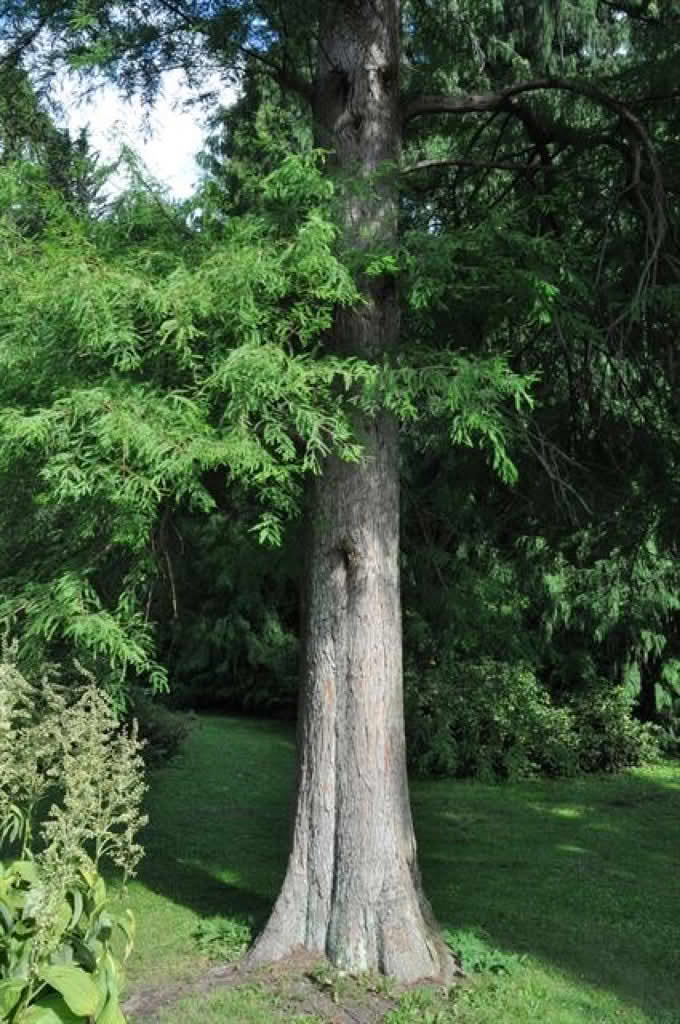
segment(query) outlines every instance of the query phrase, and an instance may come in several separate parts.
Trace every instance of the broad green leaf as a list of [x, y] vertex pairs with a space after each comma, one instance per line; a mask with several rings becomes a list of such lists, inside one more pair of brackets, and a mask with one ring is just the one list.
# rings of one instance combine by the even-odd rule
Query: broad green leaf
[[97, 875], [93, 868], [83, 864], [80, 867], [80, 873], [88, 887], [91, 888], [94, 886], [97, 879]]
[[39, 975], [40, 979], [44, 981], [61, 994], [73, 1013], [85, 1016], [93, 1014], [97, 1007], [99, 1000], [99, 995], [96, 985], [90, 976], [80, 968], [71, 966], [51, 966], [43, 968]]
[[94, 886], [93, 896], [94, 898], [95, 906], [98, 907], [105, 903], [107, 894], [106, 889], [106, 885], [104, 881], [101, 877], [98, 877]]
[[38, 871], [35, 863], [30, 860], [18, 860], [11, 863], [8, 867], [8, 871], [17, 875], [23, 880], [33, 885], [38, 884]]
[[66, 899], [60, 905], [54, 927], [55, 927], [55, 933], [61, 935], [72, 926], [70, 924], [72, 917], [72, 908]]
[[12, 929], [14, 921], [13, 915], [10, 909], [2, 899], [0, 899], [0, 925], [8, 932]]
[[109, 992], [117, 996], [122, 988], [124, 980], [124, 971], [121, 965], [111, 953], [107, 951], [104, 957], [101, 965], [105, 973]]
[[60, 995], [50, 994], [39, 998], [25, 1010], [21, 1014], [14, 1024], [84, 1024], [86, 1017], [74, 1014]]
[[26, 987], [27, 983], [26, 979], [17, 979], [12, 978], [0, 982], [0, 1019], [5, 1020], [18, 1002], [22, 993]]
[[120, 1007], [117, 996], [111, 995], [106, 1004], [102, 1012], [95, 1018], [96, 1024], [126, 1024], [126, 1019]]
[[110, 996], [117, 996], [118, 992], [117, 988], [112, 992], [107, 973], [105, 969], [100, 969], [92, 976], [97, 988], [99, 995], [97, 1007], [94, 1016], [96, 1020], [102, 1012]]
[[134, 945], [136, 930], [136, 924], [133, 912], [130, 908], [126, 908], [125, 912], [114, 919], [117, 927], [123, 932], [126, 942], [123, 957], [124, 961], [128, 959], [132, 951]]

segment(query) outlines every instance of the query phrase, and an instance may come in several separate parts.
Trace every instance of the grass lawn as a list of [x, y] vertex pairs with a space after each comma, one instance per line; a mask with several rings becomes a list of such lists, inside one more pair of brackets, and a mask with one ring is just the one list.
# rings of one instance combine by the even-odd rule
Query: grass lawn
[[246, 986], [195, 985], [212, 968], [210, 955], [237, 954], [248, 921], [255, 928], [265, 919], [284, 873], [294, 770], [293, 731], [276, 723], [212, 717], [200, 719], [180, 758], [155, 775], [148, 801], [151, 822], [144, 836], [146, 856], [129, 891], [138, 922], [137, 946], [129, 968], [130, 1024], [156, 1020], [169, 1024], [284, 1021], [299, 1024], [384, 1018], [390, 1024], [583, 1024], [680, 1024], [680, 765], [566, 782], [533, 781], [503, 786], [447, 781], [414, 781], [411, 793], [425, 885], [438, 918], [463, 956], [471, 981], [449, 994], [415, 990], [398, 997], [381, 979], [348, 979], [319, 968], [305, 984], [320, 993], [316, 1006], [295, 976], [250, 979]]

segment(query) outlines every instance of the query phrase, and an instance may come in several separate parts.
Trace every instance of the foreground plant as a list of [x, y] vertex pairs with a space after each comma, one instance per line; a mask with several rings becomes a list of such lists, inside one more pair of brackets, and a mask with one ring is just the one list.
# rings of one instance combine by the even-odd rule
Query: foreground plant
[[112, 703], [89, 676], [67, 689], [46, 672], [37, 684], [28, 681], [17, 666], [17, 644], [4, 644], [0, 653], [0, 847], [7, 847], [13, 858], [0, 863], [0, 1020], [15, 1024], [71, 1024], [94, 1021], [98, 1024], [126, 1024], [119, 1002], [124, 965], [133, 947], [135, 927], [132, 911], [114, 903], [100, 872], [104, 857], [122, 871], [124, 883], [133, 873], [143, 851], [134, 837], [147, 820], [140, 810], [145, 788], [136, 723], [127, 732], [120, 729]]

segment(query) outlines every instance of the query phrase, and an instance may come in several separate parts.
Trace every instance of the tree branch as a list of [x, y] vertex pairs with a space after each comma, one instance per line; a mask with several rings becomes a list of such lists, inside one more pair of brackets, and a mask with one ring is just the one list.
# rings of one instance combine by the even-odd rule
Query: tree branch
[[[307, 81], [293, 72], [288, 67], [268, 58], [264, 53], [242, 45], [237, 49], [245, 58], [256, 60], [281, 87], [296, 92], [307, 100], [311, 100], [312, 88]], [[196, 17], [188, 13], [179, 5], [171, 0], [159, 0], [160, 5], [184, 22], [185, 26], [190, 29], [202, 29], [207, 32], [208, 23], [204, 17]]]
[[[546, 77], [515, 84], [499, 92], [436, 96], [424, 95], [406, 104], [403, 113], [404, 126], [414, 118], [428, 114], [458, 114], [509, 111], [525, 124], [530, 136], [538, 143], [545, 163], [545, 147], [551, 138], [533, 113], [519, 103], [517, 97], [527, 93], [548, 90], [563, 91], [588, 99], [617, 116], [631, 138], [634, 151], [630, 187], [638, 197], [646, 224], [648, 243], [646, 257], [633, 301], [633, 307], [637, 304], [651, 276], [668, 228], [663, 181], [659, 162], [644, 124], [629, 107], [598, 87], [582, 81], [558, 77]], [[645, 154], [651, 173], [652, 202], [650, 206], [642, 196], [640, 188], [640, 161], [642, 152]]]
[[266, 73], [272, 77], [282, 89], [287, 89], [295, 92], [305, 99], [311, 102], [313, 94], [313, 88], [310, 82], [294, 73], [288, 68], [269, 59], [263, 53], [240, 45], [239, 50], [245, 57], [255, 60], [262, 66]]
[[0, 59], [0, 71], [4, 71], [16, 68], [19, 64], [25, 51], [31, 47], [37, 38], [48, 23], [52, 12], [49, 12], [39, 19], [34, 27], [26, 31]]
[[502, 161], [477, 161], [469, 159], [442, 158], [422, 160], [401, 170], [401, 174], [409, 174], [433, 168], [454, 167], [470, 168], [484, 170], [502, 170], [517, 173], [534, 173], [538, 166], [535, 160], [525, 164]]

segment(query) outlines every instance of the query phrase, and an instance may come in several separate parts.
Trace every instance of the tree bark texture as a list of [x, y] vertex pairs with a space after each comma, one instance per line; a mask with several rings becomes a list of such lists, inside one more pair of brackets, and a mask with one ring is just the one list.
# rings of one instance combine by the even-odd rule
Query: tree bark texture
[[[449, 977], [454, 968], [421, 888], [408, 794], [404, 733], [399, 556], [399, 459], [397, 426], [388, 414], [357, 418], [357, 428], [364, 445], [363, 460], [355, 465], [331, 458], [311, 490], [303, 664], [298, 729], [298, 786], [291, 852], [284, 884], [270, 919], [250, 955], [254, 962], [281, 959], [298, 947], [327, 955], [334, 965], [350, 970], [378, 970], [405, 982], [427, 977]], [[331, 170], [342, 180], [369, 179], [379, 167], [398, 161], [400, 146], [399, 81], [399, 5], [397, 0], [347, 0], [324, 5], [314, 106], [318, 143], [334, 153]], [[362, 281], [364, 304], [352, 310], [339, 310], [328, 344], [339, 352], [379, 359], [393, 352], [399, 337], [399, 309], [396, 282], [387, 276]], [[386, 174], [366, 188], [348, 188], [344, 205], [345, 242], [359, 249], [396, 240], [396, 196]]]

